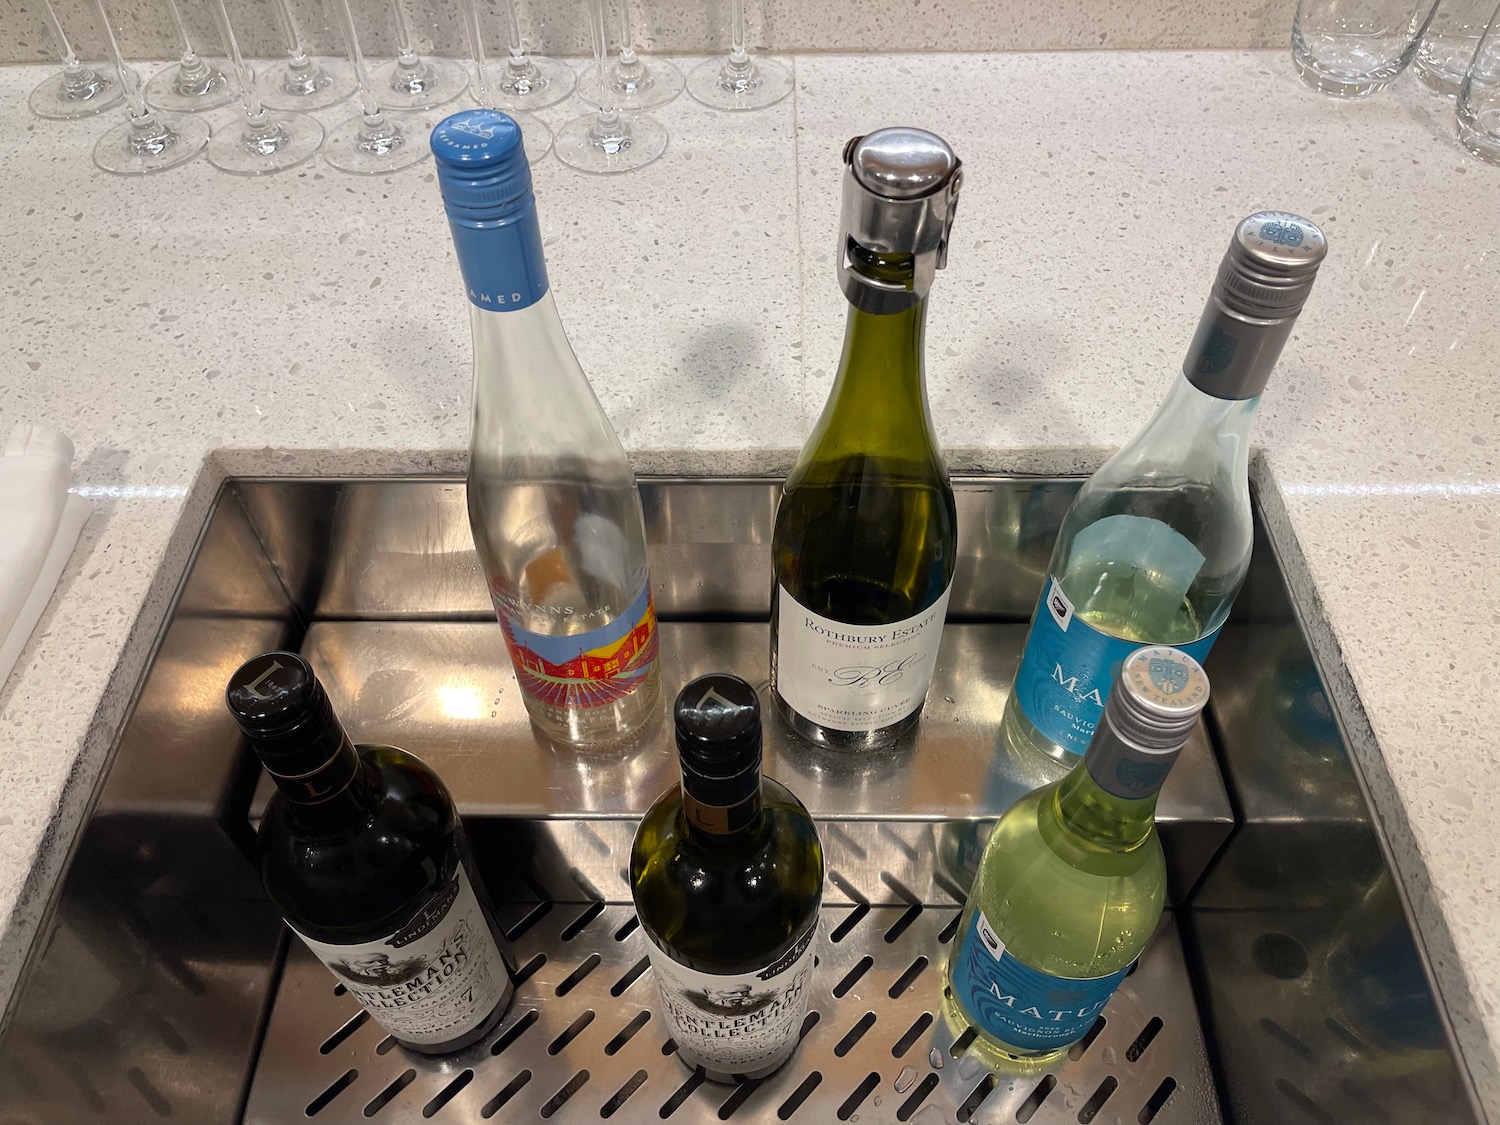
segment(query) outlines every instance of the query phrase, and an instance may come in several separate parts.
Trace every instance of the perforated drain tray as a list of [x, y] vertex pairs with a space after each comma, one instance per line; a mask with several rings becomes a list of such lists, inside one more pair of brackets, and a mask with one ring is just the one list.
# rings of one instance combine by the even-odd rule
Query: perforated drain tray
[[[842, 830], [824, 831], [831, 873], [811, 1008], [798, 1052], [785, 1068], [767, 1079], [730, 1086], [704, 1082], [679, 1061], [660, 1015], [644, 937], [629, 903], [540, 901], [505, 903], [501, 908], [521, 978], [513, 1008], [494, 1034], [460, 1054], [437, 1060], [407, 1052], [385, 1036], [299, 943], [292, 943], [249, 1095], [245, 1120], [252, 1125], [279, 1125], [308, 1118], [320, 1125], [374, 1121], [656, 1122], [690, 1125], [721, 1121], [811, 1123], [973, 1123], [1214, 1125], [1222, 1121], [1175, 924], [1170, 915], [1088, 1036], [1064, 1061], [1044, 1071], [994, 1073], [965, 1052], [972, 1034], [948, 1027], [941, 1010], [942, 971], [961, 908], [929, 879], [912, 878], [913, 825], [864, 823], [858, 843]], [[894, 841], [902, 877], [881, 871], [877, 886], [858, 887], [842, 871], [869, 868], [868, 844], [877, 836]], [[579, 830], [612, 848], [627, 837], [628, 822], [614, 822], [598, 833], [584, 822], [552, 822], [537, 829], [577, 841]], [[902, 905], [871, 905], [894, 895]]]

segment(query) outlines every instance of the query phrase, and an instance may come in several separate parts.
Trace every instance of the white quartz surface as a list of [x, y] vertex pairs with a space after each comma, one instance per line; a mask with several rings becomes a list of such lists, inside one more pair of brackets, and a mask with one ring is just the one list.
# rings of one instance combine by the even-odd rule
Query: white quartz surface
[[[1282, 52], [798, 57], [795, 98], [757, 115], [721, 115], [683, 99], [660, 110], [673, 144], [659, 163], [623, 178], [588, 179], [547, 158], [534, 172], [553, 285], [577, 352], [639, 470], [730, 472], [784, 469], [823, 402], [838, 357], [844, 305], [832, 276], [840, 149], [849, 136], [891, 122], [927, 125], [951, 140], [967, 169], [950, 262], [932, 297], [927, 374], [934, 414], [954, 470], [1087, 471], [1138, 428], [1173, 380], [1234, 221], [1263, 206], [1296, 210], [1323, 223], [1333, 250], [1260, 411], [1256, 473], [1314, 643], [1340, 704], [1481, 1097], [1500, 1116], [1500, 908], [1491, 809], [1500, 798], [1496, 537], [1500, 524], [1500, 317], [1500, 170], [1475, 162], [1454, 143], [1451, 106], [1408, 80], [1368, 102], [1340, 104], [1302, 89]], [[469, 346], [465, 304], [430, 165], [374, 181], [346, 177], [318, 163], [268, 180], [234, 180], [200, 161], [156, 178], [124, 181], [94, 171], [88, 153], [104, 122], [46, 123], [25, 116], [24, 95], [44, 70], [0, 69], [0, 328], [0, 430], [24, 419], [61, 425], [78, 446], [76, 487], [100, 507], [0, 702], [0, 999], [14, 979], [217, 480], [226, 472], [456, 471], [466, 442]], [[543, 113], [556, 126], [580, 108], [575, 102]]]

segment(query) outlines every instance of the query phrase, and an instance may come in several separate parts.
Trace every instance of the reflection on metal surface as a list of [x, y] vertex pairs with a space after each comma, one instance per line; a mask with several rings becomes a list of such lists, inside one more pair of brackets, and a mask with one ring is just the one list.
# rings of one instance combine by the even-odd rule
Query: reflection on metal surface
[[[1220, 1114], [1173, 921], [1168, 916], [1135, 972], [1111, 1001], [1086, 1045], [1053, 1067], [996, 1074], [966, 1054], [941, 1012], [942, 960], [951, 944], [960, 906], [948, 897], [922, 898], [887, 871], [865, 884], [846, 868], [836, 842], [830, 849], [831, 887], [847, 887], [825, 908], [806, 1035], [788, 1067], [766, 1079], [731, 1087], [699, 1082], [673, 1055], [656, 1009], [655, 982], [645, 960], [645, 938], [630, 907], [576, 892], [564, 900], [535, 896], [500, 907], [524, 979], [506, 1022], [481, 1044], [445, 1060], [426, 1059], [392, 1046], [310, 955], [295, 949], [288, 961], [246, 1107], [246, 1125], [416, 1120], [588, 1122], [661, 1120], [688, 1125], [722, 1121], [828, 1123], [852, 1119], [875, 1125], [912, 1121], [1061, 1125], [1082, 1120], [1149, 1122], [1155, 1125], [1216, 1125]], [[889, 896], [893, 882], [910, 898], [869, 908], [862, 899]], [[590, 822], [530, 826], [575, 837]], [[514, 886], [544, 881], [532, 872], [513, 873]], [[605, 861], [615, 869], [625, 861], [622, 852]]]
[[[997, 723], [1058, 525], [1077, 481], [959, 480], [960, 557], [938, 670], [917, 736], [884, 755], [846, 756], [788, 742], [768, 710], [767, 769], [793, 786], [818, 816], [831, 874], [825, 895], [829, 943], [819, 967], [819, 1020], [785, 1073], [735, 1090], [695, 1084], [663, 1050], [623, 868], [636, 817], [676, 776], [665, 723], [649, 728], [632, 749], [596, 755], [554, 749], [527, 724], [469, 542], [460, 481], [231, 481], [226, 483], [0, 1041], [0, 1124], [159, 1123], [234, 1125], [249, 1087], [248, 1120], [578, 1120], [960, 1122], [1217, 1122], [1241, 1124], [1472, 1125], [1477, 1120], [1359, 786], [1263, 532], [1245, 591], [1207, 664], [1215, 686], [1209, 714], [1162, 795], [1163, 833], [1177, 906], [1087, 1048], [1051, 1073], [997, 1077], [953, 1051], [934, 996], [949, 928], [994, 814], [1059, 768], [1000, 752]], [[264, 1044], [256, 1037], [273, 995], [282, 929], [245, 857], [256, 770], [219, 704], [228, 672], [250, 654], [287, 644], [311, 656], [356, 738], [402, 744], [436, 764], [465, 811], [478, 858], [515, 934], [525, 978], [515, 1011], [489, 1043], [450, 1060], [420, 1060], [388, 1047], [299, 947], [288, 963]], [[778, 481], [646, 481], [642, 487], [662, 628], [667, 692], [702, 671], [731, 670], [764, 685], [770, 534]]]

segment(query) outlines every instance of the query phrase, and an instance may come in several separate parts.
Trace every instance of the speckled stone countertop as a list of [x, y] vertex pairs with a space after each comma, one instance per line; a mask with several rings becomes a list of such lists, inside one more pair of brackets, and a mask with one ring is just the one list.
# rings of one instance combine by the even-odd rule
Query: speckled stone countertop
[[[1138, 428], [1173, 380], [1234, 221], [1263, 206], [1298, 210], [1325, 225], [1333, 250], [1259, 413], [1255, 473], [1322, 666], [1340, 705], [1482, 1099], [1500, 1117], [1500, 878], [1489, 811], [1500, 798], [1497, 530], [1500, 526], [1500, 317], [1500, 170], [1474, 161], [1453, 142], [1452, 106], [1408, 80], [1370, 101], [1342, 105], [1301, 88], [1282, 52], [798, 57], [795, 97], [766, 112], [731, 117], [681, 99], [658, 112], [673, 133], [667, 157], [631, 176], [591, 180], [548, 158], [534, 172], [553, 285], [575, 348], [640, 471], [784, 471], [832, 383], [845, 307], [833, 277], [840, 147], [851, 134], [902, 121], [939, 130], [965, 160], [966, 180], [949, 264], [932, 297], [928, 367], [934, 418], [955, 470], [1086, 472]], [[225, 473], [459, 471], [466, 443], [470, 348], [465, 304], [430, 165], [369, 182], [315, 164], [264, 181], [229, 178], [202, 161], [141, 181], [95, 172], [88, 153], [104, 122], [50, 123], [26, 117], [23, 99], [43, 68], [0, 69], [0, 327], [0, 429], [22, 420], [61, 425], [77, 442], [76, 489], [99, 503], [49, 608], [0, 698], [0, 1001], [8, 995], [216, 485]], [[555, 126], [582, 108], [574, 102], [543, 114]]]

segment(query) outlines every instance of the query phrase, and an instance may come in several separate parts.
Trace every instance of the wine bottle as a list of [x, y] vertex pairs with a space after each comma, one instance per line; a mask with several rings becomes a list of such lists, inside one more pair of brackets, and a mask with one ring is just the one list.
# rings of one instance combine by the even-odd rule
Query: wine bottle
[[771, 683], [776, 707], [792, 730], [820, 745], [843, 750], [889, 746], [917, 722], [933, 673], [955, 565], [956, 515], [953, 495], [930, 416], [924, 380], [924, 330], [928, 296], [936, 270], [944, 267], [961, 178], [960, 162], [942, 138], [916, 128], [886, 128], [850, 142], [846, 148], [838, 276], [850, 305], [842, 357], [829, 401], [784, 484], [773, 531], [774, 584], [771, 617]]
[[977, 1029], [980, 1053], [1013, 1058], [1043, 1057], [1057, 1054], [1085, 1035], [1155, 930], [1165, 901], [1167, 874], [1154, 820], [1158, 792], [1208, 699], [1209, 681], [1195, 659], [1170, 645], [1135, 649], [1126, 660], [1084, 758], [1064, 777], [1018, 800], [998, 821], [986, 845], [966, 903], [947, 971], [945, 1002], [950, 1016]]
[[630, 875], [633, 894], [668, 1025], [682, 1061], [717, 1082], [762, 1077], [784, 1064], [795, 1050], [807, 1010], [823, 882], [823, 857], [817, 831], [805, 807], [782, 784], [761, 775], [761, 727], [759, 703], [754, 688], [736, 676], [722, 674], [700, 677], [681, 689], [673, 710], [682, 781], [655, 802], [639, 826], [631, 851]]
[[453, 801], [437, 775], [417, 758], [395, 747], [351, 744], [310, 664], [294, 653], [272, 652], [250, 659], [231, 676], [226, 693], [229, 709], [276, 785], [257, 832], [257, 858], [264, 889], [299, 937], [382, 1027], [401, 1044], [429, 1055], [458, 1049], [481, 1038], [498, 1023], [510, 1004], [514, 989], [468, 855], [464, 834]]
[[1147, 426], [1085, 482], [1064, 517], [1003, 719], [1004, 735], [1015, 749], [1031, 749], [1070, 763], [1084, 750], [1102, 711], [1115, 669], [1134, 648], [1147, 644], [1173, 644], [1201, 660], [1211, 648], [1249, 569], [1253, 534], [1248, 479], [1250, 429], [1265, 385], [1304, 304], [1327, 249], [1323, 233], [1310, 221], [1283, 212], [1259, 212], [1237, 226], [1184, 363], [1182, 375]]
[[655, 712], [659, 694], [658, 641], [640, 497], [629, 462], [567, 340], [549, 287], [531, 180], [518, 125], [502, 112], [475, 108], [445, 118], [431, 134], [439, 183], [469, 299], [475, 361], [467, 504], [473, 536], [527, 710], [538, 728], [567, 745], [606, 744], [634, 734]]

